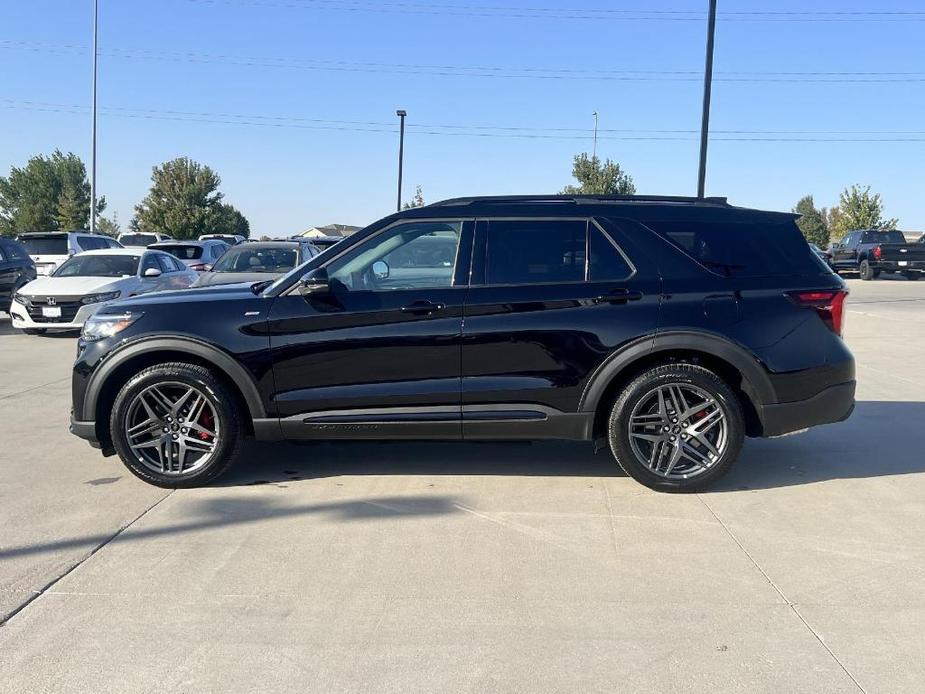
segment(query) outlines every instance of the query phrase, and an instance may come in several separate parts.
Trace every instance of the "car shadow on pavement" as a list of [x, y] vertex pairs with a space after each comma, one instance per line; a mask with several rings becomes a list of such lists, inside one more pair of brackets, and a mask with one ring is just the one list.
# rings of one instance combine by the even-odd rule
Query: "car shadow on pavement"
[[[9, 314], [0, 312], [0, 336], [11, 335], [25, 335], [23, 331], [13, 328]], [[43, 338], [68, 338], [73, 339], [79, 336], [80, 332], [72, 329], [67, 331], [55, 331], [33, 336], [37, 339]]]
[[[354, 475], [455, 475], [625, 477], [607, 449], [595, 453], [590, 443], [578, 442], [540, 441], [529, 443], [467, 442], [316, 442], [303, 444], [279, 443], [270, 444], [250, 441], [237, 465], [215, 483], [215, 487], [291, 483], [301, 480]], [[774, 439], [748, 439], [733, 470], [705, 493], [797, 486], [835, 479], [865, 478], [925, 472], [925, 455], [915, 443], [925, 417], [925, 402], [860, 402], [848, 421]]]

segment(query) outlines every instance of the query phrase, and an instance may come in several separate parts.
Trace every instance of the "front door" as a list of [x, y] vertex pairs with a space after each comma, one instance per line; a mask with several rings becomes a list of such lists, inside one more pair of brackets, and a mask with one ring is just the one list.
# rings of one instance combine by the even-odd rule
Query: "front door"
[[276, 390], [274, 400], [286, 438], [460, 438], [460, 347], [462, 316], [471, 251], [472, 221], [400, 221], [337, 256], [323, 266], [328, 289], [309, 293], [297, 287], [274, 300], [268, 324]]

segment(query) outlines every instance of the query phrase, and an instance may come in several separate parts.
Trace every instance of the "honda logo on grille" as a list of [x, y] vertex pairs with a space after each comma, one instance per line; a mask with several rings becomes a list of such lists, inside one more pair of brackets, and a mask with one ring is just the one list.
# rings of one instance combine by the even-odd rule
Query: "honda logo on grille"
[[57, 301], [55, 297], [47, 297], [46, 301], [48, 305], [52, 306], [57, 304]]

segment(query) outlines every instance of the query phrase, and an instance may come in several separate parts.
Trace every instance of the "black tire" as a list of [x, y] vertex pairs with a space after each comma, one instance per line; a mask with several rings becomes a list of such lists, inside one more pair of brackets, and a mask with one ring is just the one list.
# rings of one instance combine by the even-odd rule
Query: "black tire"
[[[132, 377], [121, 389], [115, 399], [110, 418], [110, 432], [115, 449], [125, 465], [134, 475], [151, 484], [166, 488], [186, 488], [202, 486], [214, 480], [227, 470], [239, 455], [243, 440], [243, 433], [238, 419], [246, 413], [239, 413], [238, 400], [212, 372], [201, 366], [184, 363], [165, 363], [149, 367]], [[181, 473], [166, 473], [153, 470], [136, 456], [129, 444], [126, 431], [131, 410], [139, 395], [154, 385], [161, 384], [173, 388], [178, 384], [195, 389], [204, 396], [214, 415], [216, 430], [221, 433], [203, 465], [189, 472]]]
[[912, 281], [917, 281], [920, 277], [922, 273], [916, 272], [906, 272], [902, 274], [909, 280]]
[[28, 335], [40, 335], [46, 333], [46, 329], [24, 328], [23, 332]]
[[[654, 490], [671, 492], [694, 491], [708, 486], [715, 482], [731, 468], [738, 456], [742, 446], [745, 428], [742, 409], [737, 396], [727, 384], [712, 371], [697, 365], [679, 363], [655, 367], [641, 374], [626, 387], [614, 403], [609, 420], [608, 435], [611, 450], [622, 469], [637, 481]], [[682, 385], [703, 391], [711, 397], [726, 420], [725, 448], [717, 459], [708, 466], [685, 477], [667, 477], [655, 472], [638, 458], [630, 440], [630, 420], [634, 409], [643, 404], [659, 386]]]
[[859, 271], [860, 279], [864, 281], [869, 281], [875, 279], [879, 275], [879, 271], [876, 271], [872, 268], [867, 260], [861, 260], [859, 267]]

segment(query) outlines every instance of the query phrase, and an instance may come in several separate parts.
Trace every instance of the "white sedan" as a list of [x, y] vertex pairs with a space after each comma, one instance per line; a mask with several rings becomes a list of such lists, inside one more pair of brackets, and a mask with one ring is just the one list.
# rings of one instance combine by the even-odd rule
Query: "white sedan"
[[87, 318], [107, 302], [154, 291], [189, 288], [199, 275], [172, 255], [158, 251], [138, 249], [108, 249], [83, 252], [71, 257], [56, 270], [52, 276], [39, 278], [25, 285], [14, 295], [10, 309], [13, 327], [31, 334], [44, 333], [47, 329], [66, 330], [80, 329]]

